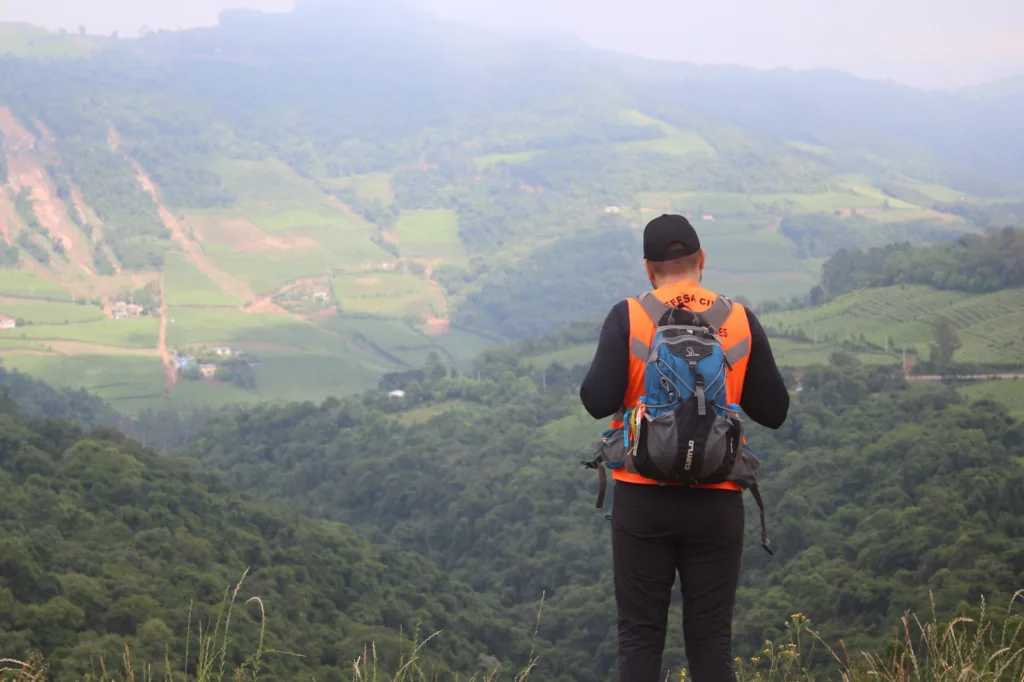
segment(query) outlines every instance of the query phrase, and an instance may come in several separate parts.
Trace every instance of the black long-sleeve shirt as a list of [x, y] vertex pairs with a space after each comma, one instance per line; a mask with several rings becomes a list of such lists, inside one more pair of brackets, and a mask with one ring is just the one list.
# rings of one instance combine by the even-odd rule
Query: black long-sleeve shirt
[[[604, 322], [594, 359], [581, 387], [580, 396], [584, 406], [595, 419], [607, 418], [615, 414], [622, 406], [627, 389], [630, 344], [628, 303], [624, 300], [614, 306]], [[752, 420], [768, 428], [777, 429], [785, 422], [788, 412], [790, 397], [775, 361], [766, 333], [754, 314], [745, 307], [751, 332], [751, 346], [740, 406]]]

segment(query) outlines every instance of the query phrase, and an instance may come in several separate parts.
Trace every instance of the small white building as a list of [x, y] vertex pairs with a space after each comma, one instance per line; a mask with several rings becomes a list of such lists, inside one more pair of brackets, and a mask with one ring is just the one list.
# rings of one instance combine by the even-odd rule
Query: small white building
[[406, 394], [403, 390], [395, 390], [388, 393], [388, 397], [392, 400], [399, 400], [404, 398]]
[[5, 316], [0, 316], [0, 330], [7, 330], [16, 328], [16, 319]]
[[216, 347], [212, 349], [214, 353], [218, 356], [232, 356], [233, 350], [229, 347]]

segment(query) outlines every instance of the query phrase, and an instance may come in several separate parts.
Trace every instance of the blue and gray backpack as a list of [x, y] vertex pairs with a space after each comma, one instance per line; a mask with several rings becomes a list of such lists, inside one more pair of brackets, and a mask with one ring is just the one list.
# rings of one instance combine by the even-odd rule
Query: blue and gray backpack
[[[635, 355], [645, 360], [644, 390], [638, 404], [620, 414], [625, 426], [604, 432], [595, 460], [581, 464], [599, 470], [600, 486], [597, 507], [603, 507], [606, 486], [605, 469], [621, 469], [659, 482], [690, 485], [712, 484], [731, 481], [752, 492], [761, 513], [763, 547], [770, 552], [765, 526], [763, 505], [757, 483], [760, 460], [745, 444], [738, 406], [727, 401], [726, 374], [731, 365], [729, 354], [723, 350], [716, 328], [701, 314], [689, 309], [669, 306], [648, 292], [638, 299], [656, 326], [649, 347], [631, 349]], [[728, 300], [721, 296], [722, 305], [732, 306]]]

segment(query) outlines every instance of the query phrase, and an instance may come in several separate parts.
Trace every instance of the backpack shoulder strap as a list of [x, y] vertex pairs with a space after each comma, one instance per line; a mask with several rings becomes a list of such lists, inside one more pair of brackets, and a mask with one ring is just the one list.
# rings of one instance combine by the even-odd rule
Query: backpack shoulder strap
[[644, 310], [657, 327], [658, 322], [666, 312], [673, 310], [673, 307], [661, 301], [655, 296], [653, 292], [649, 291], [637, 297], [637, 298]]
[[723, 295], [719, 294], [713, 304], [705, 311], [701, 315], [708, 323], [718, 329], [726, 322], [732, 312], [733, 305], [732, 301]]
[[[645, 313], [650, 319], [656, 329], [659, 321], [666, 312], [675, 309], [661, 301], [651, 292], [649, 291], [630, 299], [639, 303]], [[650, 349], [646, 342], [631, 334], [630, 352], [632, 356], [641, 361], [647, 362]]]

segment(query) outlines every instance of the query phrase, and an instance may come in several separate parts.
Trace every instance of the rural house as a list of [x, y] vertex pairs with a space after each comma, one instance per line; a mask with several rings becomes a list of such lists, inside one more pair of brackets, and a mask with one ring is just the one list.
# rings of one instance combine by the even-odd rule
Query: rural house
[[406, 394], [403, 390], [393, 390], [388, 395], [390, 400], [399, 400], [404, 398]]
[[229, 347], [225, 347], [216, 347], [212, 349], [214, 353], [218, 356], [230, 356], [233, 354], [233, 350]]
[[213, 364], [203, 364], [199, 366], [199, 370], [202, 377], [207, 378], [212, 378], [216, 376], [217, 370], [217, 365]]
[[0, 316], [0, 330], [5, 330], [14, 329], [16, 326], [16, 319], [5, 316]]
[[113, 314], [115, 319], [123, 319], [131, 317], [139, 317], [144, 311], [144, 307], [140, 305], [123, 301], [115, 301], [113, 304]]

